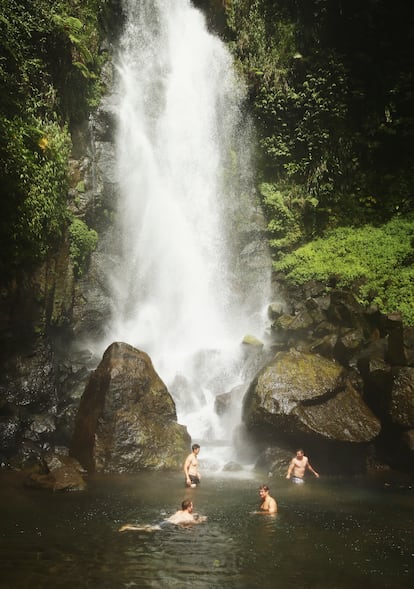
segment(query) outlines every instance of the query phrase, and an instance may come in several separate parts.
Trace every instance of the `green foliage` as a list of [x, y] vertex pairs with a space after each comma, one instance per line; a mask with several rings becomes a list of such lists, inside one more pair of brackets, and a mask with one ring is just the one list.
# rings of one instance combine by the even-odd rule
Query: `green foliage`
[[240, 61], [242, 68], [253, 84], [271, 83], [278, 80], [295, 53], [294, 23], [283, 20], [276, 15], [269, 17], [264, 4], [261, 0], [254, 0], [250, 2], [230, 2], [226, 4], [227, 23], [230, 29], [235, 35], [235, 39], [230, 45], [233, 51]]
[[61, 53], [64, 49], [64, 59], [67, 67], [57, 69], [55, 59], [51, 63], [54, 79], [62, 100], [62, 108], [72, 120], [77, 120], [85, 116], [90, 108], [96, 105], [104, 90], [99, 77], [100, 70], [107, 56], [100, 52], [100, 15], [104, 11], [107, 0], [88, 0], [84, 2], [78, 2], [62, 1], [58, 3], [51, 15], [51, 19], [54, 26], [51, 42]]
[[[355, 163], [346, 161], [350, 150], [350, 141], [346, 128], [347, 106], [345, 100], [347, 93], [347, 81], [343, 65], [332, 53], [314, 53], [311, 64], [309, 58], [302, 55], [298, 24], [282, 2], [271, 3], [264, 0], [253, 2], [231, 2], [227, 8], [229, 25], [236, 37], [231, 46], [250, 85], [252, 104], [259, 132], [259, 140], [262, 156], [263, 175], [275, 182], [290, 186], [289, 191], [299, 191], [314, 199], [312, 208], [302, 208], [308, 217], [302, 224], [309, 226], [311, 215], [314, 219], [311, 223], [317, 228], [319, 215], [319, 225], [323, 228], [337, 199], [334, 189], [338, 186], [338, 178], [343, 185], [347, 171], [354, 173]], [[341, 133], [340, 142], [332, 132], [332, 128]]]
[[313, 279], [325, 283], [327, 287], [349, 288], [355, 292], [364, 305], [375, 304], [385, 313], [400, 311], [407, 325], [414, 325], [414, 216], [405, 218], [397, 217], [379, 227], [368, 225], [360, 228], [342, 227], [329, 232], [325, 238], [320, 238], [299, 248], [275, 263], [275, 269], [286, 273], [287, 279], [297, 284], [302, 284]]
[[92, 105], [96, 104], [102, 92], [98, 75], [105, 56], [100, 50], [101, 16], [109, 4], [108, 0], [0, 0], [0, 175], [2, 179], [3, 198], [0, 203], [0, 245], [2, 252], [2, 277], [11, 276], [21, 267], [39, 263], [66, 229], [69, 217], [67, 209], [67, 164], [71, 147], [69, 131], [73, 124], [86, 118]]
[[98, 235], [96, 231], [90, 228], [80, 219], [74, 218], [69, 228], [70, 240], [70, 254], [74, 265], [75, 271], [78, 276], [82, 275], [86, 268], [89, 257], [92, 254], [96, 247], [98, 239]]
[[62, 128], [54, 121], [45, 122], [33, 116], [24, 120], [16, 117], [11, 120], [0, 117], [0, 132], [3, 139], [0, 151], [0, 172], [3, 179], [4, 196], [1, 202], [0, 241], [3, 262], [2, 271], [6, 268], [13, 269], [24, 263], [29, 264], [40, 262], [56, 239], [60, 237], [68, 218], [66, 203], [67, 189], [67, 167], [71, 144], [67, 127]]
[[317, 206], [303, 209], [308, 218], [302, 223], [316, 235], [323, 233], [326, 229], [349, 222], [353, 224], [383, 223], [396, 214], [413, 211], [414, 159], [413, 77], [414, 65], [412, 19], [401, 20], [398, 16], [401, 0], [392, 6], [384, 0], [374, 2], [346, 3], [329, 0], [233, 0], [225, 3], [230, 40], [229, 44], [249, 87], [251, 103], [258, 128], [262, 176], [267, 182], [301, 187], [301, 191], [317, 199]]
[[278, 255], [284, 250], [290, 250], [295, 246], [304, 241], [306, 230], [303, 224], [304, 210], [305, 206], [314, 206], [312, 199], [307, 200], [304, 194], [297, 187], [293, 186], [278, 184], [262, 183], [259, 188], [259, 192], [261, 196], [265, 213], [268, 220], [269, 243]]
[[[91, 100], [95, 100], [99, 83], [98, 76], [104, 57], [99, 50], [99, 17], [106, 3], [98, 0], [87, 0], [81, 3], [70, 0], [53, 1], [49, 0], [1, 0], [2, 8], [0, 19], [0, 79], [2, 83], [0, 93], [2, 111], [6, 114], [20, 114], [25, 109], [27, 101], [39, 108], [48, 108], [58, 112], [66, 118], [73, 119], [85, 115]], [[53, 93], [47, 92], [52, 87]]]
[[[414, 121], [413, 86], [414, 56], [412, 49], [414, 31], [412, 18], [401, 19], [402, 0], [392, 5], [385, 0], [350, 2], [333, 0], [229, 0], [225, 5], [231, 50], [248, 85], [251, 106], [258, 131], [259, 161], [262, 182], [259, 189], [268, 223], [269, 240], [276, 260], [275, 268], [287, 273], [290, 280], [300, 283], [317, 278], [328, 285], [354, 289], [364, 304], [375, 303], [384, 311], [400, 310], [408, 324], [414, 324], [412, 226], [414, 179]], [[299, 247], [319, 235], [320, 239]]]
[[82, 180], [81, 181], [80, 180], [76, 186], [76, 190], [80, 193], [84, 193], [85, 191], [85, 182], [86, 181]]
[[[87, 64], [93, 65], [93, 56], [89, 48], [87, 43], [90, 39], [85, 35], [84, 26], [80, 20], [76, 18], [68, 16], [64, 16], [56, 14], [52, 14], [52, 19], [62, 33], [67, 36], [72, 46], [73, 59], [72, 64], [77, 67], [85, 78], [94, 78], [97, 76], [88, 69]], [[81, 62], [76, 59], [82, 58]]]

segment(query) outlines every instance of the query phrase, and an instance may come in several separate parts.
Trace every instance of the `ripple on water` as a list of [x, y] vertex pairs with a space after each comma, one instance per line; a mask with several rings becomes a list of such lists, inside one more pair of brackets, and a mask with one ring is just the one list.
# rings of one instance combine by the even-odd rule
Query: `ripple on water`
[[39, 588], [114, 589], [127, 587], [168, 589], [174, 587], [197, 589], [309, 589], [323, 587], [347, 589], [363, 584], [365, 589], [411, 588], [414, 556], [412, 533], [414, 507], [411, 494], [390, 492], [371, 485], [357, 487], [350, 481], [319, 481], [299, 490], [284, 480], [272, 480], [272, 493], [278, 499], [279, 513], [275, 518], [251, 514], [258, 504], [258, 488], [261, 480], [231, 480], [208, 478], [192, 495], [197, 510], [208, 516], [208, 523], [190, 528], [168, 527], [159, 531], [118, 533], [119, 526], [128, 521], [151, 524], [158, 522], [177, 508], [185, 494], [180, 476], [144, 474], [139, 476], [103, 477], [91, 480], [87, 492], [80, 494], [45, 494], [15, 486], [0, 485], [0, 585], [2, 589]]

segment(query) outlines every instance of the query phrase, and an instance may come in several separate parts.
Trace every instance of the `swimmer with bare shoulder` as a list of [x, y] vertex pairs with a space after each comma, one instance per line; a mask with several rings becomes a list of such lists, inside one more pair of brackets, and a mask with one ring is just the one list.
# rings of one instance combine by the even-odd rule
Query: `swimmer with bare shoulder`
[[162, 529], [162, 526], [169, 524], [183, 526], [191, 524], [199, 524], [206, 521], [208, 517], [193, 513], [193, 503], [189, 500], [184, 500], [181, 505], [181, 509], [159, 524], [153, 525], [144, 525], [138, 526], [131, 524], [125, 524], [117, 531], [121, 532], [130, 530], [133, 531], [153, 531]]
[[267, 514], [276, 514], [278, 510], [277, 503], [275, 499], [270, 495], [270, 490], [267, 485], [263, 485], [259, 487], [259, 494], [262, 501], [259, 507], [259, 511], [254, 513]]

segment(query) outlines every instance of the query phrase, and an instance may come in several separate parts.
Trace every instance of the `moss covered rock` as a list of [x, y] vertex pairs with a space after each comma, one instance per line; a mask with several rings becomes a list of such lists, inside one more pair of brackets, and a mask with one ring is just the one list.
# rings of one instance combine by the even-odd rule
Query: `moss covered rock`
[[379, 434], [380, 428], [379, 421], [364, 402], [358, 388], [358, 381], [353, 373], [348, 371], [335, 362], [317, 355], [292, 350], [277, 353], [273, 360], [260, 372], [248, 390], [244, 402], [244, 421], [250, 431], [256, 432], [257, 436], [273, 440], [313, 438], [356, 443], [369, 442]]

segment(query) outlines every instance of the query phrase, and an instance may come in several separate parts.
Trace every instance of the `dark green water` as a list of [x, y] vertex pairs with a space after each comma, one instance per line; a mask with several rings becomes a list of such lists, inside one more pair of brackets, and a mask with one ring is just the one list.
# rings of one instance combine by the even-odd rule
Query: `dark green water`
[[[291, 589], [341, 589], [374, 588], [411, 589], [414, 585], [414, 487], [410, 484], [386, 486], [380, 480], [310, 479], [301, 488], [283, 479], [261, 480], [254, 476], [246, 479], [226, 478], [206, 473], [201, 487], [191, 492], [196, 510], [208, 516], [208, 523], [185, 529], [170, 527], [154, 532], [118, 532], [119, 525], [128, 522], [155, 523], [176, 510], [185, 494], [181, 475], [149, 474], [92, 478], [85, 493], [56, 494], [25, 489], [19, 479], [3, 473], [0, 478], [0, 587], [9, 589], [32, 588], [92, 588]], [[277, 517], [255, 515], [251, 513], [259, 504], [258, 484], [268, 482], [279, 506]]]

